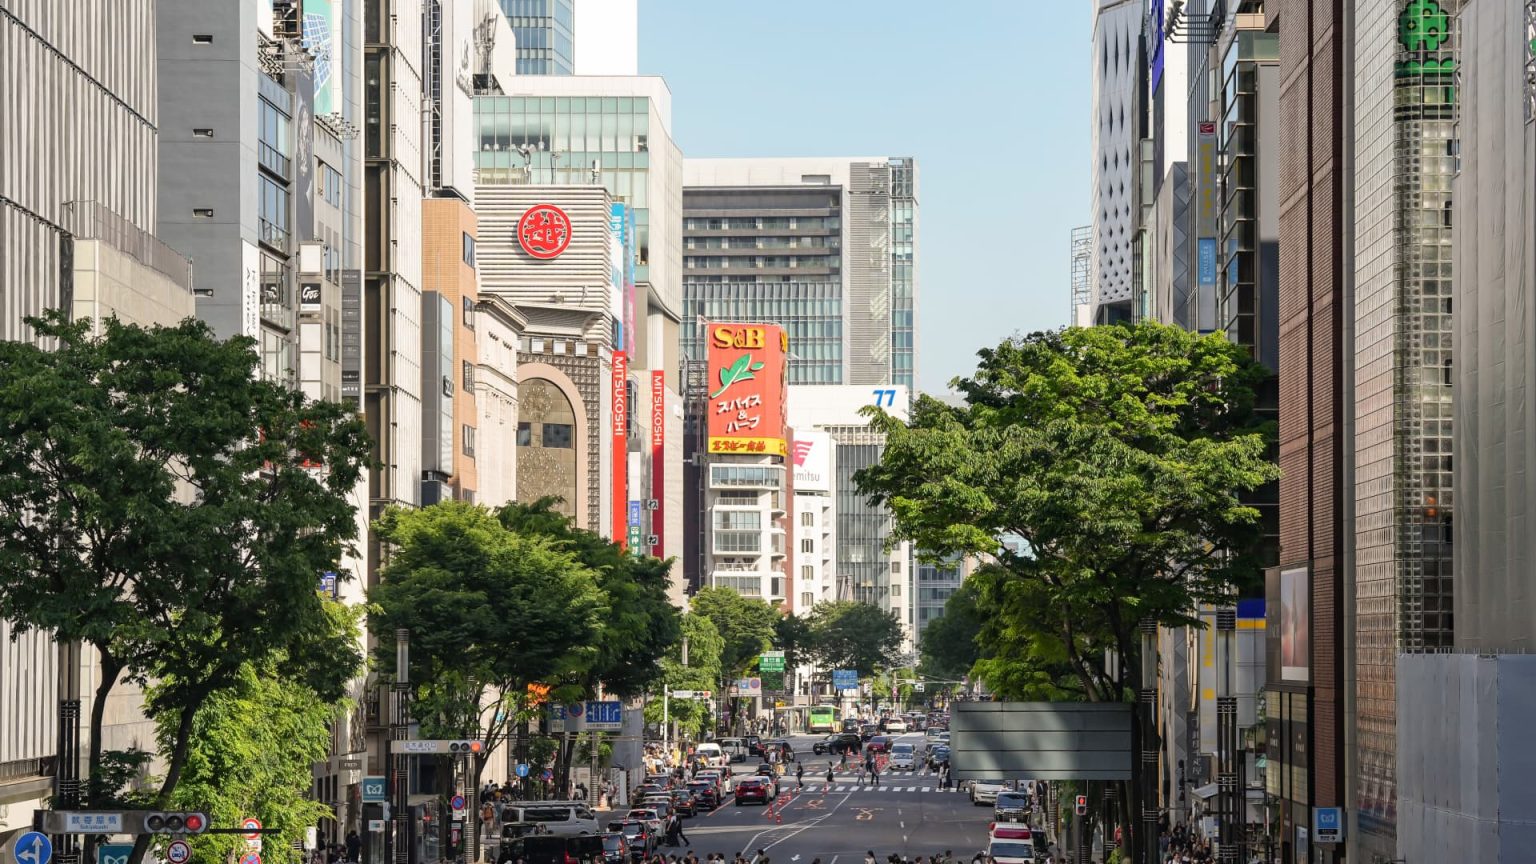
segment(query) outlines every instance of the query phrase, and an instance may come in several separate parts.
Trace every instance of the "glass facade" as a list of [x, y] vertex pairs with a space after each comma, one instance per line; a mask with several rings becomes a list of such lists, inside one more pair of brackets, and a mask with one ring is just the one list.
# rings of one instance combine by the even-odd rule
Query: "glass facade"
[[1355, 277], [1356, 649], [1359, 769], [1357, 802], [1362, 856], [1395, 854], [1396, 810], [1396, 659], [1399, 653], [1452, 646], [1451, 567], [1452, 402], [1451, 184], [1456, 164], [1456, 2], [1427, 0], [1373, 0], [1357, 11], [1356, 165], [1377, 167], [1356, 173]]
[[965, 576], [961, 560], [955, 555], [938, 564], [916, 563], [916, 622], [919, 639], [923, 630], [929, 623], [943, 616], [946, 602], [959, 588]]
[[908, 387], [910, 392], [915, 392], [914, 259], [916, 205], [914, 171], [911, 158], [892, 158], [891, 163], [891, 337], [892, 383]]
[[884, 446], [884, 437], [862, 426], [830, 426], [825, 428], [837, 445], [835, 491], [837, 528], [836, 539], [837, 597], [875, 605], [882, 609], [901, 611], [899, 582], [892, 578], [891, 565], [893, 554], [884, 546], [891, 530], [891, 517], [883, 507], [871, 504], [866, 496], [859, 492], [853, 478], [856, 472], [879, 462]]
[[637, 236], [636, 282], [649, 282], [651, 208], [663, 204], [648, 200], [652, 153], [649, 149], [651, 100], [641, 97], [525, 97], [481, 96], [474, 98], [478, 146], [476, 161], [479, 183], [590, 184], [594, 162], [601, 168], [599, 179], [615, 201], [627, 204], [634, 214]]
[[573, 54], [573, 0], [499, 0], [502, 11], [507, 18], [516, 38], [516, 75], [572, 75], [574, 69]]

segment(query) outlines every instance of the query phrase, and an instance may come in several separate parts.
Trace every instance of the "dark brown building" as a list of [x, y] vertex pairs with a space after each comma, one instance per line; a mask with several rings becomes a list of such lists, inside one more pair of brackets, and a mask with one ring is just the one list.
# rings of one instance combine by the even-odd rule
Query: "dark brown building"
[[1279, 357], [1280, 565], [1268, 577], [1268, 791], [1279, 800], [1277, 833], [1282, 861], [1342, 861], [1346, 844], [1316, 845], [1311, 823], [1312, 807], [1345, 806], [1343, 602], [1347, 579], [1343, 556], [1347, 528], [1345, 402], [1350, 272], [1346, 261], [1348, 161], [1347, 152], [1347, 0], [1267, 0], [1267, 26], [1279, 36]]

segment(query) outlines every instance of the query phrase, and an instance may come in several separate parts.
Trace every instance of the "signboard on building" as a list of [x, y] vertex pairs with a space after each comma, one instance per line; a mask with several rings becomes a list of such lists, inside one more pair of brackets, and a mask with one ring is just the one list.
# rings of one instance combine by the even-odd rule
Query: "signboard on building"
[[612, 356], [610, 389], [611, 409], [612, 483], [612, 509], [613, 519], [611, 539], [622, 546], [628, 543], [628, 520], [624, 505], [628, 500], [627, 478], [628, 400], [627, 389], [628, 357], [623, 351], [615, 351]]
[[1280, 671], [1282, 680], [1300, 682], [1310, 680], [1310, 584], [1307, 567], [1284, 569], [1280, 574], [1280, 619], [1279, 623], [1280, 649]]
[[552, 204], [540, 203], [530, 207], [520, 218], [517, 229], [517, 239], [522, 250], [532, 258], [540, 260], [552, 260], [562, 254], [569, 246], [571, 239], [571, 222], [564, 210]]
[[829, 433], [817, 431], [797, 431], [792, 449], [792, 457], [794, 466], [793, 487], [796, 493], [812, 492], [831, 493], [831, 464], [832, 440]]
[[1313, 832], [1315, 842], [1319, 844], [1336, 844], [1342, 841], [1344, 834], [1342, 807], [1313, 807]]
[[664, 542], [665, 523], [664, 519], [665, 501], [665, 460], [666, 398], [665, 371], [654, 369], [651, 373], [651, 420], [649, 432], [650, 437], [651, 475], [651, 497], [654, 502], [651, 518], [652, 533], [659, 539], [650, 551], [651, 556], [665, 558]]
[[787, 456], [785, 402], [788, 337], [781, 327], [765, 324], [710, 323], [707, 328], [709, 414], [708, 419], [708, 452]]

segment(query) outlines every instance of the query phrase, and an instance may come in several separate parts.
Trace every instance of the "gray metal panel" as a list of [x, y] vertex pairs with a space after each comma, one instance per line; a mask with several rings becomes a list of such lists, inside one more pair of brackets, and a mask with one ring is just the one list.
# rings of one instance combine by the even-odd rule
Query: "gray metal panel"
[[1113, 780], [1131, 777], [1131, 705], [1125, 704], [974, 702], [954, 704], [951, 709], [951, 767], [957, 780], [976, 779]]

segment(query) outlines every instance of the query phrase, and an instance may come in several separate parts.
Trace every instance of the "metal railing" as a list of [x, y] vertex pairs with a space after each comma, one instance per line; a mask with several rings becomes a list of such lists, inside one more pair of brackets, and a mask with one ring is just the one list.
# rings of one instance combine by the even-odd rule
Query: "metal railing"
[[139, 228], [109, 209], [93, 201], [77, 201], [64, 204], [65, 226], [78, 240], [100, 240], [169, 278], [179, 286], [189, 291], [193, 288], [193, 263], [149, 232]]

